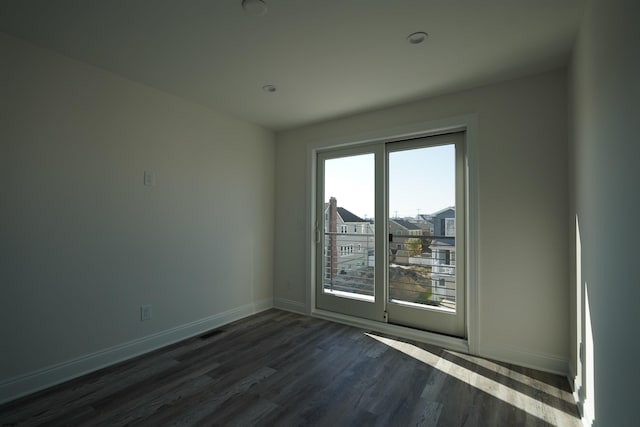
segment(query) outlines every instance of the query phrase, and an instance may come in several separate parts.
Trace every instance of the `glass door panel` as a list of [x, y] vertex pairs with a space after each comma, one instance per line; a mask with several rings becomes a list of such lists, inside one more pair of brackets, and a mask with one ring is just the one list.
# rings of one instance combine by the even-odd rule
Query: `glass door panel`
[[319, 154], [317, 166], [318, 178], [316, 222], [317, 236], [316, 306], [322, 309], [377, 320], [384, 320], [383, 293], [384, 261], [376, 261], [377, 249], [384, 234], [384, 222], [375, 223], [376, 212], [382, 212], [382, 199], [376, 197], [377, 190], [384, 189], [384, 184], [378, 172], [383, 165], [384, 146], [357, 149], [338, 150]]
[[455, 193], [455, 146], [450, 144], [441, 146], [420, 148], [389, 153], [389, 217], [388, 221], [389, 239], [389, 301], [425, 308], [437, 307], [443, 310], [456, 312], [455, 277]]
[[323, 243], [322, 274], [323, 284], [323, 293], [330, 293], [337, 296], [373, 302], [375, 295], [374, 283], [375, 271], [375, 232], [373, 220], [375, 205], [374, 193], [375, 185], [375, 170], [374, 153], [358, 155], [324, 160]]
[[456, 336], [464, 336], [464, 269], [458, 268], [459, 260], [464, 258], [464, 219], [464, 184], [463, 134], [450, 134], [397, 143], [387, 143], [388, 162], [387, 169], [388, 182], [387, 225], [388, 236], [387, 273], [388, 298], [387, 303], [388, 321]]

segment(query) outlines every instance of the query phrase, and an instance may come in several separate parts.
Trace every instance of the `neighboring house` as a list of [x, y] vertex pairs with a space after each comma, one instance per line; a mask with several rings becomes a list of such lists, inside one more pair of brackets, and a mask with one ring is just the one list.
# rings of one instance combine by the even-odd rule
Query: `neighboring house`
[[424, 214], [418, 214], [416, 218], [416, 225], [425, 230], [427, 230], [429, 235], [433, 235], [434, 233], [434, 224], [432, 215]]
[[431, 215], [434, 226], [434, 233], [433, 233], [436, 238], [450, 238], [455, 239], [455, 207], [448, 207], [443, 209], [432, 214]]
[[455, 301], [455, 260], [456, 256], [455, 235], [455, 207], [448, 207], [432, 214], [434, 229], [434, 238], [431, 243], [432, 273], [432, 293], [438, 297], [450, 299]]
[[343, 274], [353, 269], [370, 266], [370, 259], [373, 255], [375, 245], [374, 234], [374, 226], [372, 221], [363, 219], [344, 208], [337, 206], [337, 200], [332, 197], [329, 203], [325, 203], [324, 218], [325, 245], [324, 249], [325, 263], [325, 278], [332, 278], [339, 274]]
[[[431, 267], [431, 293], [437, 299], [455, 301], [455, 260], [456, 256], [455, 235], [455, 207], [449, 207], [422, 218], [420, 223], [397, 218], [389, 219], [388, 223], [390, 260], [393, 264]], [[324, 275], [332, 284], [334, 279], [363, 268], [373, 267], [373, 255], [375, 247], [374, 228], [373, 221], [364, 219], [342, 207], [338, 207], [336, 198], [332, 198], [324, 206]], [[419, 239], [421, 246], [419, 254], [413, 253], [412, 246]]]
[[389, 232], [395, 236], [420, 236], [424, 235], [424, 230], [415, 223], [410, 222], [404, 219], [395, 218], [393, 219], [389, 219]]
[[409, 258], [411, 255], [411, 248], [407, 246], [407, 241], [411, 239], [415, 240], [427, 235], [427, 231], [418, 226], [419, 225], [403, 219], [395, 218], [393, 219], [389, 219], [388, 226], [389, 238], [389, 250], [392, 262], [401, 263], [405, 264], [409, 262]]

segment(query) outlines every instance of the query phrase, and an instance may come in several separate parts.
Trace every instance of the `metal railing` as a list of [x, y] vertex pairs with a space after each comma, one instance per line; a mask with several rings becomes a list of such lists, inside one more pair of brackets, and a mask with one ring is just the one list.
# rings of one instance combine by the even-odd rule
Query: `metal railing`
[[[407, 257], [407, 262], [398, 262], [397, 255], [395, 260], [389, 264], [389, 299], [421, 304], [432, 305], [451, 304], [455, 306], [456, 290], [455, 265], [442, 265], [439, 260], [429, 257]], [[369, 259], [374, 257], [366, 252], [347, 256], [336, 256], [333, 265], [330, 253], [323, 257], [323, 288], [330, 292], [336, 291], [361, 295], [374, 296], [374, 268]], [[415, 262], [416, 259], [427, 262]]]

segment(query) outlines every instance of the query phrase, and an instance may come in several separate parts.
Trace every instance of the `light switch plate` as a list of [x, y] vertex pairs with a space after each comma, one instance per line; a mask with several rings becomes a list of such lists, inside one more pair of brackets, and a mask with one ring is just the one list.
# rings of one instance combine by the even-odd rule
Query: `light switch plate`
[[143, 305], [140, 307], [141, 317], [141, 321], [144, 321], [151, 320], [152, 316], [152, 306], [150, 305]]
[[154, 186], [155, 184], [155, 173], [150, 171], [145, 171], [144, 174], [144, 185], [150, 187]]

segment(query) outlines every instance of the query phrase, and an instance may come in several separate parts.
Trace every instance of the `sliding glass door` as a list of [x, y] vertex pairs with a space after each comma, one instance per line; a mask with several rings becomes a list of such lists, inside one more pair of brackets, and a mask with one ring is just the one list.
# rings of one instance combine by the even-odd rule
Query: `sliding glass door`
[[465, 336], [465, 171], [464, 132], [398, 142], [382, 143], [346, 150], [331, 150], [318, 154], [317, 224], [316, 303], [318, 308], [364, 318], [398, 324], [460, 337]]
[[465, 263], [464, 214], [465, 209], [464, 172], [464, 140], [461, 134], [453, 134], [387, 145], [388, 206], [387, 218], [389, 242], [387, 272], [388, 298], [386, 308], [390, 322], [457, 336], [464, 336], [464, 267]]

